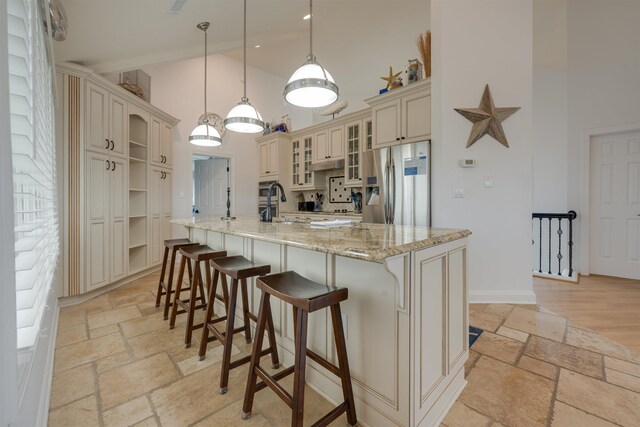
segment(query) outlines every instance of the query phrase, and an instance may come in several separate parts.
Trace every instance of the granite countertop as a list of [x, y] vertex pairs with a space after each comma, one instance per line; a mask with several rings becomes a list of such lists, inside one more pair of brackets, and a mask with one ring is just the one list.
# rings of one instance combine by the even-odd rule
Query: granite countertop
[[336, 216], [354, 217], [359, 219], [362, 218], [362, 213], [350, 212], [341, 212], [319, 211], [281, 211], [278, 213], [282, 216], [287, 215], [313, 215], [332, 216]]
[[451, 241], [463, 238], [471, 234], [470, 230], [458, 229], [448, 229], [365, 223], [355, 222], [348, 226], [328, 228], [322, 227], [315, 228], [306, 223], [272, 223], [260, 222], [257, 216], [242, 216], [232, 221], [226, 221], [214, 218], [182, 218], [172, 219], [170, 223], [196, 228], [308, 249], [351, 258], [377, 262], [381, 262], [386, 258], [415, 250], [427, 248]]

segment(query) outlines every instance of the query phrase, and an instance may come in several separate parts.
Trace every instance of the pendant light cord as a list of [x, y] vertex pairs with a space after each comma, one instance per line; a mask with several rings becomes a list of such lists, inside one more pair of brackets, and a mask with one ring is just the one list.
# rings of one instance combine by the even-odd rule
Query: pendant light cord
[[247, 73], [247, 67], [246, 63], [247, 59], [247, 35], [246, 31], [247, 23], [247, 0], [244, 0], [244, 30], [243, 34], [244, 48], [243, 57], [244, 71], [243, 90], [244, 92], [242, 101], [247, 103], [248, 99], [246, 95], [247, 93], [246, 87]]
[[310, 12], [310, 19], [309, 17], [310, 25], [310, 50], [309, 57], [313, 59], [313, 15], [312, 0], [310, 0], [310, 8], [309, 6]]
[[[205, 41], [204, 58], [204, 115], [203, 122], [207, 124], [208, 124], [207, 113], [207, 29], [204, 30]], [[207, 128], [207, 133], [208, 131], [208, 126]]]

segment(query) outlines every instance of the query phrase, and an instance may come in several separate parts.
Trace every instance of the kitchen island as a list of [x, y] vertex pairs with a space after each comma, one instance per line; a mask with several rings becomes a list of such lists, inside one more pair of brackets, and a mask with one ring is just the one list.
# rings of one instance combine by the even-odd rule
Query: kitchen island
[[[360, 223], [335, 228], [315, 227], [305, 222], [259, 222], [257, 217], [241, 217], [234, 221], [202, 218], [175, 219], [171, 222], [187, 227], [190, 239], [226, 251], [231, 255], [241, 254], [255, 262], [271, 264], [273, 273], [292, 270], [312, 280], [332, 286], [348, 287], [349, 297], [341, 306], [359, 422], [363, 425], [433, 426], [439, 424], [465, 385], [464, 366], [468, 356], [467, 243], [468, 230], [461, 230]], [[337, 364], [330, 317], [325, 309], [309, 315], [308, 348]], [[272, 298], [272, 311], [280, 352], [285, 365], [292, 365], [294, 348], [292, 313], [284, 302]], [[343, 401], [339, 379], [308, 359], [307, 384], [333, 402]], [[257, 312], [260, 295], [253, 282], [250, 288], [251, 311]]]

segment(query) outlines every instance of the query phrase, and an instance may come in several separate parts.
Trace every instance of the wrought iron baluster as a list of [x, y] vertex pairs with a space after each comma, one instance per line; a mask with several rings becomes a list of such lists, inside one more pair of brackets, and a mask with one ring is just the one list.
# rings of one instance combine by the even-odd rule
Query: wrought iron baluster
[[538, 273], [542, 273], [542, 224], [542, 218], [539, 218], [539, 268]]
[[552, 251], [551, 242], [551, 228], [552, 218], [549, 218], [548, 221], [548, 274], [552, 274], [551, 269], [551, 249]]
[[558, 252], [557, 256], [558, 260], [558, 275], [561, 275], [561, 261], [563, 257], [563, 256], [561, 252], [561, 247], [562, 235], [563, 233], [561, 224], [562, 218], [558, 218], [559, 223], [558, 224], [558, 232], [557, 230], [558, 238]]
[[573, 215], [569, 219], [569, 239], [568, 243], [569, 249], [569, 277], [573, 277], [572, 259], [572, 255], [573, 255], [572, 251], [573, 243], [574, 245], [573, 239], [572, 222], [576, 215], [574, 211], [570, 211]]

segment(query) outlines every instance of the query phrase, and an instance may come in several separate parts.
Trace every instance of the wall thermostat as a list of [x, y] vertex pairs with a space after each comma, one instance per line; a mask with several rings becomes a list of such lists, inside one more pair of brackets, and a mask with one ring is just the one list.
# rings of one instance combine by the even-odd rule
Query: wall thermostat
[[463, 159], [461, 160], [460, 161], [460, 166], [464, 168], [476, 167], [476, 160], [474, 159]]

